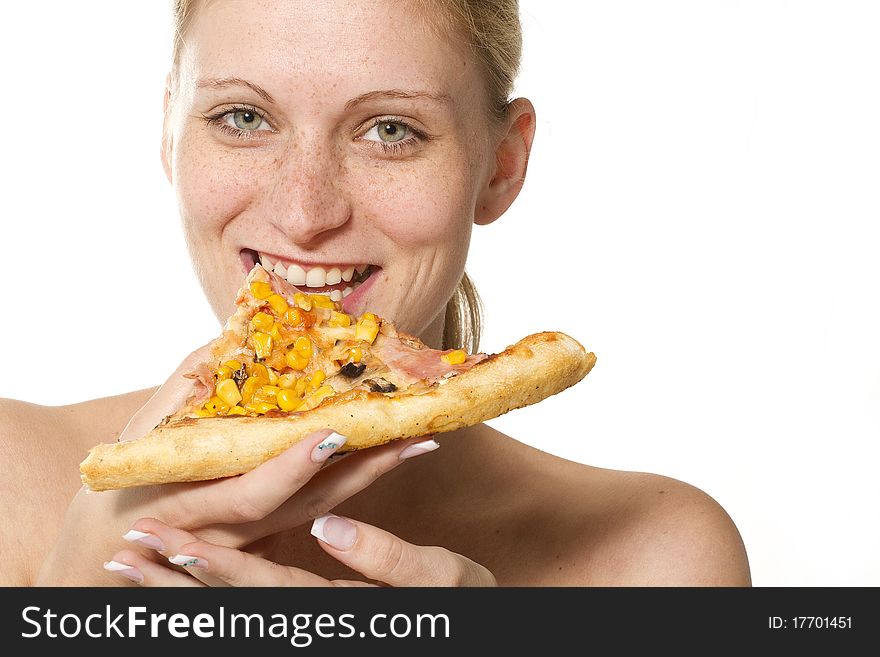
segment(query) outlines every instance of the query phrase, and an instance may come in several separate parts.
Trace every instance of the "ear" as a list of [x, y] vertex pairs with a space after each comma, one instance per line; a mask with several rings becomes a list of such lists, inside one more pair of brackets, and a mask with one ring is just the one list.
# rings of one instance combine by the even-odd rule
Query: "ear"
[[169, 181], [172, 182], [172, 170], [171, 165], [173, 149], [173, 145], [171, 119], [171, 75], [170, 72], [166, 78], [163, 106], [164, 117], [161, 144], [161, 158], [164, 170]]
[[479, 195], [475, 212], [475, 223], [481, 225], [489, 224], [502, 215], [509, 207], [518, 195], [524, 182], [530, 152], [536, 128], [535, 111], [531, 102], [524, 98], [517, 98], [508, 105], [508, 118], [506, 124], [506, 131], [495, 149], [495, 169], [491, 178]]

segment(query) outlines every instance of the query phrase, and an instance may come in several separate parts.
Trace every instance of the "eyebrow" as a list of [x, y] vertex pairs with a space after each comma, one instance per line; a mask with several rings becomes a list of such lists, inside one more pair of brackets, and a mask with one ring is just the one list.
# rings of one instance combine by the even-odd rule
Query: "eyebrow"
[[246, 87], [250, 89], [268, 103], [275, 103], [274, 98], [264, 89], [258, 85], [242, 78], [232, 77], [227, 78], [210, 78], [200, 79], [197, 84], [197, 88], [203, 88], [222, 89], [235, 86]]
[[[444, 104], [451, 104], [451, 97], [445, 94], [435, 94], [423, 91], [408, 91], [397, 89], [371, 91], [361, 94], [349, 100], [345, 105], [345, 110], [348, 111], [361, 104], [377, 98], [414, 99], [425, 99]], [[249, 88], [268, 103], [275, 103], [274, 97], [258, 85], [245, 79], [234, 77], [227, 78], [208, 78], [200, 79], [197, 84], [198, 88], [222, 89], [237, 86]]]
[[444, 94], [434, 94], [422, 91], [407, 91], [396, 89], [378, 90], [365, 93], [355, 97], [348, 101], [345, 106], [345, 110], [348, 111], [360, 104], [378, 98], [413, 99], [426, 99], [445, 104], [451, 104], [451, 97]]

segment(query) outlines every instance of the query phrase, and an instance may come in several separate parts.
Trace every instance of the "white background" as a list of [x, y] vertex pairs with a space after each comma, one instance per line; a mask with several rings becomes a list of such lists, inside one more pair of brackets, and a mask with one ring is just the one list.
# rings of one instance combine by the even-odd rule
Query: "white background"
[[[492, 425], [544, 450], [595, 466], [662, 473], [702, 487], [728, 510], [744, 536], [756, 585], [880, 585], [877, 466], [880, 429], [880, 258], [880, 128], [880, 4], [874, 2], [755, 0], [557, 2], [522, 0], [526, 47], [519, 92], [532, 98], [538, 109], [538, 133], [526, 187], [512, 210], [495, 225], [476, 228], [469, 266], [487, 305], [488, 324], [482, 348], [495, 352], [530, 331], [553, 329], [567, 331], [599, 355], [596, 367], [583, 383], [539, 405], [496, 420]], [[47, 404], [62, 404], [157, 385], [190, 349], [212, 338], [219, 329], [190, 270], [171, 194], [158, 161], [162, 94], [170, 46], [169, 2], [10, 3], [0, 24], [3, 132], [0, 166], [4, 293], [0, 339], [3, 349], [0, 395]]]

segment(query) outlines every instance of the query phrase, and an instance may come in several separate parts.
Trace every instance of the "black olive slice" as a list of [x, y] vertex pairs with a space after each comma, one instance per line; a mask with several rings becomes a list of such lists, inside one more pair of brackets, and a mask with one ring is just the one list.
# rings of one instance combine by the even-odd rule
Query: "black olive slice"
[[349, 362], [340, 369], [340, 374], [348, 378], [354, 379], [361, 375], [366, 370], [366, 364], [362, 362], [358, 363]]
[[372, 392], [387, 393], [396, 391], [397, 389], [396, 385], [381, 378], [375, 379], [366, 379], [363, 383], [367, 384]]

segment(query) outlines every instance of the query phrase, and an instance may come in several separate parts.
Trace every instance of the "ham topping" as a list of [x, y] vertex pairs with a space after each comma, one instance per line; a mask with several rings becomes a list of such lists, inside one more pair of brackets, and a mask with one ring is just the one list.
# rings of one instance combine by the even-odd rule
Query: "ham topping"
[[373, 353], [392, 371], [400, 375], [411, 383], [421, 381], [431, 384], [452, 374], [458, 374], [466, 371], [488, 356], [481, 353], [468, 356], [465, 362], [458, 365], [449, 365], [440, 358], [446, 351], [436, 350], [423, 346], [419, 349], [397, 340], [380, 336], [376, 341], [372, 348]]

